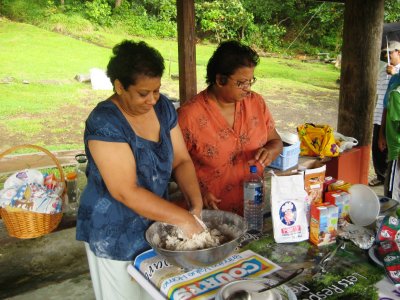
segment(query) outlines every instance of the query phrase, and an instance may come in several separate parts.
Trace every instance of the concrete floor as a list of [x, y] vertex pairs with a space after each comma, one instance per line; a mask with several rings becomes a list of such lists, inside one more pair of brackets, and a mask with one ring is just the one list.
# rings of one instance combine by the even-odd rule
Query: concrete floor
[[94, 300], [95, 298], [89, 273], [85, 273], [77, 276], [72, 279], [68, 279], [61, 282], [51, 283], [47, 286], [31, 291], [12, 297], [6, 298], [4, 299], [19, 300], [84, 300]]
[[83, 243], [75, 240], [76, 231], [75, 227], [65, 228], [38, 238], [23, 240], [9, 237], [1, 219], [0, 221], [0, 299], [38, 299], [42, 300], [53, 299], [63, 299], [86, 300], [95, 299], [91, 283], [85, 249]]

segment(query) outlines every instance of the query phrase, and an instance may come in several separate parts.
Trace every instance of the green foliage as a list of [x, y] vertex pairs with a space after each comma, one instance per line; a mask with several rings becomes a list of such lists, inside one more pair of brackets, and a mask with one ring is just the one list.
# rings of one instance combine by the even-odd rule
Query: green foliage
[[136, 16], [146, 16], [146, 11], [144, 7], [138, 4], [132, 4], [127, 1], [123, 1], [120, 7], [114, 9], [113, 14], [113, 18], [122, 22], [122, 21], [127, 20], [130, 18], [134, 18]]
[[285, 27], [273, 24], [274, 25], [268, 25], [260, 26], [261, 32], [262, 32], [261, 47], [264, 49], [272, 51], [277, 50], [278, 47], [282, 46], [282, 39], [284, 36], [286, 32], [286, 28]]
[[0, 4], [0, 12], [1, 14], [10, 18], [18, 22], [27, 22], [33, 24], [37, 24], [39, 20], [45, 17], [45, 10], [43, 9], [47, 4], [47, 0], [2, 0], [2, 4]]
[[126, 3], [119, 8], [114, 11], [114, 25], [125, 32], [129, 34], [137, 36], [150, 37], [169, 38], [173, 38], [177, 36], [177, 32], [176, 23], [169, 20], [160, 20], [154, 16], [148, 16], [141, 6], [135, 6], [135, 10], [131, 9], [131, 7]]
[[[313, 0], [289, 0], [285, 1], [265, 0], [242, 0], [243, 5], [247, 11], [251, 11], [254, 16], [254, 23], [259, 29], [255, 37], [253, 37], [263, 49], [271, 51], [276, 51], [283, 46], [285, 39], [287, 44], [294, 42], [301, 48], [304, 44], [308, 44], [333, 51], [338, 52], [341, 46], [342, 39], [343, 19], [343, 13], [344, 5], [339, 3], [319, 3]], [[257, 37], [261, 32], [261, 36]]]
[[[85, 13], [83, 13], [85, 9], [85, 2], [84, 2], [80, 0], [65, 0], [65, 3], [63, 7], [60, 8], [66, 13], [69, 14], [73, 14], [75, 13], [84, 15], [83, 14]], [[54, 0], [56, 1], [58, 0]]]
[[176, 21], [176, 1], [174, 0], [133, 0], [132, 3], [136, 3], [139, 6], [143, 7], [147, 13], [151, 16], [155, 17], [157, 20], [164, 21]]
[[342, 39], [343, 24], [344, 12], [344, 5], [336, 3], [328, 3], [324, 2], [317, 7], [311, 9], [310, 12], [311, 15], [310, 18], [315, 15], [313, 22], [310, 22], [310, 26], [304, 35], [305, 41], [313, 45], [319, 46], [326, 49], [331, 49], [336, 51], [334, 52], [339, 52], [341, 47]]
[[128, 34], [144, 37], [149, 37], [172, 38], [177, 36], [176, 25], [171, 22], [165, 21], [157, 21], [154, 17], [142, 16], [135, 16], [135, 18], [132, 18], [120, 24], [124, 28]]
[[[219, 42], [226, 39], [238, 39], [264, 50], [269, 51], [279, 52], [293, 42], [290, 49], [299, 49], [304, 53], [310, 54], [316, 52], [340, 52], [342, 41], [344, 3], [321, 2], [313, 0], [287, 0], [283, 1], [269, 0], [195, 0], [196, 10], [196, 34], [200, 39]], [[0, 13], [16, 21], [31, 23], [44, 28], [75, 35], [80, 25], [86, 33], [85, 39], [98, 43], [102, 38], [95, 33], [99, 26], [106, 27], [110, 30], [115, 28], [129, 34], [162, 38], [176, 38], [176, 0], [123, 0], [121, 7], [115, 8], [115, 0], [64, 0], [64, 5], [58, 0], [2, 0], [0, 7]], [[400, 14], [400, 0], [385, 0], [385, 22], [398, 22]]]
[[284, 20], [289, 19], [294, 12], [294, 6], [297, 0], [287, 0], [283, 1], [269, 0], [242, 0], [243, 7], [254, 15], [254, 23], [259, 25], [266, 24], [272, 24], [280, 25]]
[[384, 18], [385, 22], [389, 23], [394, 22], [398, 22], [400, 18], [400, 1], [396, 0], [386, 0], [385, 3], [385, 9]]
[[111, 24], [112, 21], [111, 16], [112, 13], [110, 5], [109, 5], [107, 0], [94, 0], [91, 2], [85, 2], [85, 10], [84, 12], [88, 19], [102, 26], [105, 25], [107, 26]]
[[66, 14], [59, 12], [52, 14], [45, 20], [47, 21], [37, 24], [42, 28], [51, 31], [59, 32], [65, 34], [76, 36], [81, 36], [85, 38], [90, 41], [94, 41], [95, 36], [96, 36], [94, 32], [96, 28], [90, 21], [86, 19], [82, 16], [78, 14]]
[[253, 21], [253, 17], [252, 14], [246, 11], [239, 0], [226, 1], [222, 0], [209, 1], [205, 0], [203, 1], [197, 1], [195, 4], [197, 25], [201, 35], [208, 37], [212, 40], [219, 42], [225, 39], [237, 39], [241, 40], [245, 37], [246, 31], [251, 25]]

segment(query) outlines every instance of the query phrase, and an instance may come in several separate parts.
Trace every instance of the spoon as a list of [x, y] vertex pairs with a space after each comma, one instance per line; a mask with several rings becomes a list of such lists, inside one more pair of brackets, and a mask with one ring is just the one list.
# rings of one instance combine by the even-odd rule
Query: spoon
[[343, 249], [345, 248], [345, 244], [344, 240], [341, 239], [337, 241], [337, 244], [335, 248], [331, 251], [326, 254], [320, 261], [316, 267], [314, 271], [315, 274], [321, 273], [325, 273], [327, 272], [326, 268], [328, 264], [333, 258], [336, 254], [339, 249]]
[[260, 290], [253, 292], [249, 292], [245, 290], [239, 290], [232, 293], [226, 300], [251, 300], [253, 294], [256, 294], [264, 292], [268, 290], [273, 289], [289, 281], [295, 277], [303, 272], [304, 268], [299, 268], [287, 277], [281, 280], [274, 284]]
[[208, 229], [205, 223], [199, 218], [194, 214], [193, 215], [195, 219], [200, 225], [203, 229], [204, 230], [206, 231]]

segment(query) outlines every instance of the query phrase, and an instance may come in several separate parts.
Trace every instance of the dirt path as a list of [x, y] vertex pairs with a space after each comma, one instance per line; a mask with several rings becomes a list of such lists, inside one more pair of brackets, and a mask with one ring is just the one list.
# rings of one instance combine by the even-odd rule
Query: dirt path
[[289, 90], [284, 93], [265, 95], [264, 96], [276, 122], [276, 126], [279, 131], [288, 131], [296, 134], [296, 127], [301, 124], [307, 122], [318, 124], [328, 124], [337, 129], [338, 108], [339, 90], [328, 91], [324, 92], [307, 91], [307, 90], [293, 92]]

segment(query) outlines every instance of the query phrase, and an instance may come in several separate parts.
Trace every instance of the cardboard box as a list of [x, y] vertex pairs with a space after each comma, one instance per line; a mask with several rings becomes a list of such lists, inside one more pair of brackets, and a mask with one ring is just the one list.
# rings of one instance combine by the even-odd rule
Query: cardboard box
[[330, 176], [327, 177], [326, 176], [324, 180], [323, 189], [324, 193], [328, 191], [328, 189], [329, 185], [330, 185], [336, 182], [338, 180]]
[[311, 203], [322, 203], [323, 201], [323, 187], [326, 168], [324, 164], [322, 167], [310, 169], [306, 169], [304, 172], [304, 188], [308, 195]]
[[338, 206], [338, 217], [339, 221], [348, 220], [349, 220], [349, 204], [351, 195], [348, 193], [344, 191], [338, 190], [340, 191], [334, 191], [326, 192], [325, 195], [325, 203], [330, 203], [330, 204]]
[[335, 243], [337, 234], [338, 214], [338, 207], [329, 203], [324, 203], [320, 204], [312, 204], [311, 207], [310, 230], [310, 241], [314, 244], [318, 246], [327, 245], [333, 243]]

